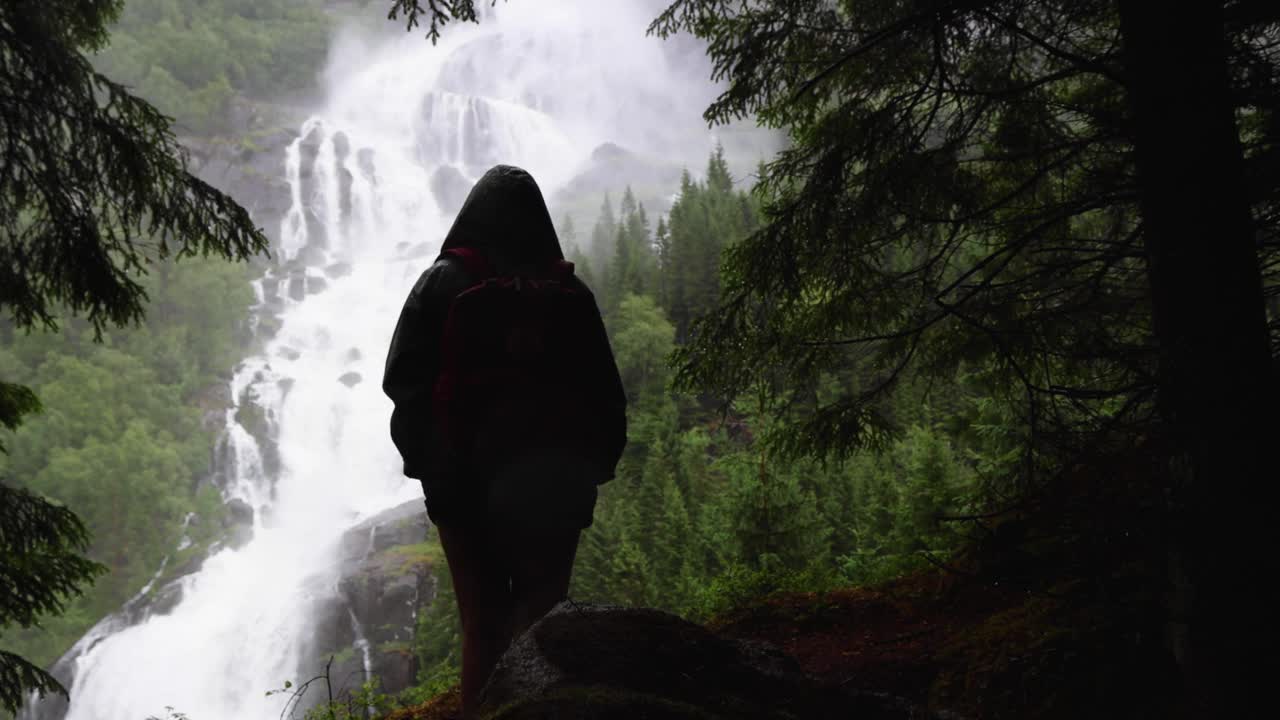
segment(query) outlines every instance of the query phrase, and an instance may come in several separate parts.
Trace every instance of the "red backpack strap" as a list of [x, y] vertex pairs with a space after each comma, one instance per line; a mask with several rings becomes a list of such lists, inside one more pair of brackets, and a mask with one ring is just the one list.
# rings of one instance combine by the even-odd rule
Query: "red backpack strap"
[[492, 270], [487, 260], [478, 249], [467, 247], [458, 247], [442, 250], [441, 256], [455, 257], [461, 262], [467, 271], [478, 282], [492, 276]]

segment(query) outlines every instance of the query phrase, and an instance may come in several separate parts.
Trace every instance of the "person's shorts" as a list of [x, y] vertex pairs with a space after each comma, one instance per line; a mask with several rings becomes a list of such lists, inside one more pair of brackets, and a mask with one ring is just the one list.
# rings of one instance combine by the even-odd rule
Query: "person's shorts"
[[600, 472], [590, 461], [560, 453], [548, 453], [524, 457], [501, 468], [489, 478], [470, 478], [463, 482], [423, 483], [428, 516], [435, 525], [473, 526], [494, 524], [538, 530], [582, 530], [592, 525]]

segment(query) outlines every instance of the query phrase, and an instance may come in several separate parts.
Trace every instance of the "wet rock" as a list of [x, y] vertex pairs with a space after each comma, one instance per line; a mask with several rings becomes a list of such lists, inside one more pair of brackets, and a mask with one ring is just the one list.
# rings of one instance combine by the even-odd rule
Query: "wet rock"
[[332, 140], [335, 156], [340, 160], [344, 159], [350, 152], [350, 140], [344, 132], [340, 131], [334, 134]]
[[340, 376], [337, 380], [349, 388], [351, 388], [360, 383], [363, 379], [360, 373], [353, 371], [349, 371]]
[[286, 346], [282, 346], [276, 351], [280, 356], [290, 361], [295, 361], [300, 357], [301, 353], [296, 349]]
[[227, 546], [234, 548], [241, 547], [253, 538], [253, 530], [254, 510], [248, 503], [237, 498], [232, 498], [225, 505], [227, 511], [222, 522], [228, 531], [225, 542]]
[[332, 279], [336, 279], [349, 276], [353, 269], [351, 264], [346, 262], [338, 262], [326, 265], [323, 271], [325, 275]]
[[288, 296], [295, 301], [300, 301], [304, 299], [306, 295], [306, 276], [300, 273], [296, 273], [289, 278], [288, 285]]
[[377, 183], [375, 160], [375, 151], [371, 148], [361, 148], [356, 155], [356, 165], [358, 169], [368, 182], [375, 184]]
[[318, 153], [320, 145], [322, 144], [324, 137], [322, 126], [318, 125], [312, 127], [305, 137], [301, 140], [300, 147], [304, 154], [309, 154], [313, 156]]
[[399, 642], [373, 648], [371, 655], [373, 676], [378, 677], [380, 688], [397, 688], [393, 692], [397, 692], [415, 684], [418, 667], [417, 658], [409, 647]]
[[172, 575], [176, 578], [180, 578], [199, 571], [202, 567], [204, 562], [211, 553], [210, 549], [206, 549], [204, 552], [196, 553], [184, 562], [175, 566], [172, 571]]
[[344, 224], [348, 223], [350, 219], [352, 211], [352, 187], [354, 179], [353, 174], [346, 167], [337, 167], [337, 174], [339, 189], [339, 209], [340, 217]]
[[[296, 258], [304, 267], [322, 267], [330, 262], [323, 245], [326, 236], [322, 227], [317, 235], [309, 236], [308, 244], [300, 249]], [[308, 217], [313, 217], [313, 213], [308, 213]]]
[[282, 326], [282, 319], [278, 314], [272, 313], [263, 313], [258, 316], [256, 331], [256, 335], [258, 339], [265, 341], [275, 336], [279, 331]]
[[170, 613], [183, 598], [182, 582], [175, 580], [166, 584], [153, 593], [153, 597], [148, 608], [147, 615], [165, 615]]
[[261, 283], [264, 299], [268, 301], [279, 296], [280, 279], [271, 275], [266, 275], [261, 279]]
[[254, 508], [242, 499], [232, 498], [225, 503], [226, 511], [226, 522], [232, 524], [252, 524], [254, 517]]
[[208, 385], [199, 392], [193, 399], [194, 405], [199, 409], [202, 427], [208, 432], [217, 432], [225, 423], [225, 412], [234, 406], [230, 385], [226, 382], [216, 382]]
[[384, 692], [395, 692], [411, 685], [417, 673], [417, 659], [408, 649], [413, 638], [417, 613], [424, 612], [436, 598], [438, 583], [435, 572], [444, 568], [438, 545], [429, 540], [428, 524], [422, 501], [418, 498], [388, 510], [348, 530], [340, 542], [339, 589], [342, 605], [328, 607], [321, 623], [331, 635], [318, 644], [328, 646], [327, 652], [336, 653], [344, 668], [362, 671], [361, 649], [354, 646], [354, 621], [368, 641], [373, 674], [378, 677]]
[[306, 275], [305, 287], [307, 294], [313, 294], [321, 292], [327, 288], [328, 282], [326, 278], [316, 275]]
[[350, 363], [357, 362], [362, 359], [363, 355], [359, 349], [355, 347], [350, 347], [344, 355], [345, 362]]
[[800, 672], [797, 664], [775, 649], [767, 652], [766, 670], [758, 666], [762, 649], [748, 650], [697, 625], [670, 614], [651, 609], [579, 604], [567, 601], [560, 604], [515, 641], [500, 662], [482, 694], [480, 715], [507, 720], [544, 717], [579, 718], [597, 717], [708, 718], [851, 718], [846, 697], [817, 688]]
[[230, 195], [249, 211], [255, 224], [265, 229], [273, 244], [279, 242], [278, 229], [291, 204], [292, 196], [284, 174], [284, 164], [287, 147], [298, 137], [294, 118], [278, 117], [279, 127], [271, 128], [262, 127], [262, 110], [250, 101], [237, 100], [232, 105], [239, 109], [231, 115], [229, 132], [222, 138], [182, 138], [181, 142], [189, 153], [189, 166], [197, 176]]
[[453, 216], [457, 214], [471, 189], [472, 183], [455, 167], [451, 165], [445, 165], [438, 168], [432, 175], [429, 182], [430, 189], [435, 200], [443, 215], [448, 216]]

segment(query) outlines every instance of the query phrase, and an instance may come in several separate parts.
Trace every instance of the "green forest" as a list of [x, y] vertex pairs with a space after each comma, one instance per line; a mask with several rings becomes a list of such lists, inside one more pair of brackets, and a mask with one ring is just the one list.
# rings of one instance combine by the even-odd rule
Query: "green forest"
[[128, 86], [174, 120], [173, 128], [181, 135], [225, 134], [233, 130], [230, 120], [235, 98], [277, 102], [308, 96], [324, 64], [333, 24], [322, 3], [309, 0], [212, 0], [197, 2], [182, 0], [128, 0], [111, 30], [110, 44], [94, 57], [94, 66], [114, 80]]
[[[975, 629], [913, 651], [950, 665], [918, 701], [969, 710], [974, 717], [1252, 717], [1269, 676], [1256, 661], [1276, 644], [1268, 561], [1280, 396], [1280, 9], [1261, 0], [1155, 4], [1132, 0], [761, 0], [673, 0], [647, 28], [655, 42], [688, 33], [703, 42], [721, 93], [703, 113], [709, 125], [750, 119], [787, 136], [787, 147], [746, 177], [732, 177], [723, 151], [692, 159], [668, 211], [646, 210], [629, 187], [599, 196], [596, 217], [561, 216], [560, 242], [598, 298], [628, 397], [628, 446], [577, 552], [573, 599], [654, 608], [711, 626], [744, 613], [790, 608], [779, 624], [796, 633], [850, 596], [912, 588]], [[47, 666], [164, 567], [171, 574], [223, 537], [226, 511], [208, 476], [230, 371], [246, 352], [253, 263], [268, 244], [243, 207], [187, 171], [178, 137], [235, 135], [238, 107], [307, 101], [340, 13], [384, 15], [432, 43], [447, 23], [481, 21], [474, 0], [329, 3], [307, 0], [22, 0], [0, 6], [0, 136], [8, 148], [0, 176], [0, 572], [0, 710], [14, 711], [30, 690], [58, 692]], [[441, 699], [459, 680], [459, 620], [441, 567], [437, 601], [416, 616], [417, 685], [393, 699], [373, 685], [310, 716], [338, 720]]]
[[[209, 480], [214, 444], [228, 403], [216, 395], [245, 350], [247, 313], [252, 301], [250, 268], [215, 260], [191, 260], [171, 265], [159, 265], [147, 280], [148, 318], [144, 325], [110, 331], [97, 340], [92, 326], [78, 320], [64, 321], [58, 333], [25, 333], [6, 325], [0, 338], [0, 376], [33, 389], [46, 408], [4, 442], [8, 453], [0, 456], [0, 477], [22, 478], [25, 488], [65, 503], [81, 517], [94, 541], [89, 556], [109, 569], [59, 614], [42, 620], [42, 629], [5, 633], [6, 647], [44, 666], [52, 662], [98, 620], [116, 610], [149, 581], [166, 557], [171, 571], [221, 537], [223, 506], [219, 491]], [[184, 534], [190, 542], [182, 552], [176, 550]]]

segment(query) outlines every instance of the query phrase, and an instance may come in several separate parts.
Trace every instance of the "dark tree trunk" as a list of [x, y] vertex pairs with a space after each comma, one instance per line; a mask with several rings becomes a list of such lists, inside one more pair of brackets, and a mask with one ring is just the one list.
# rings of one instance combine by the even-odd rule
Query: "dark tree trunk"
[[1170, 505], [1171, 593], [1170, 640], [1201, 716], [1247, 717], [1266, 686], [1258, 659], [1274, 654], [1274, 593], [1263, 594], [1273, 549], [1269, 501], [1279, 477], [1276, 462], [1275, 384], [1268, 345], [1260, 272], [1250, 209], [1243, 189], [1242, 156], [1229, 94], [1222, 2], [1120, 0], [1121, 29], [1125, 46], [1126, 77], [1141, 194], [1141, 204], [1159, 358], [1159, 403]]

